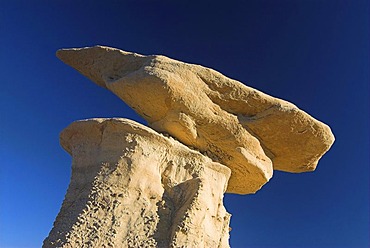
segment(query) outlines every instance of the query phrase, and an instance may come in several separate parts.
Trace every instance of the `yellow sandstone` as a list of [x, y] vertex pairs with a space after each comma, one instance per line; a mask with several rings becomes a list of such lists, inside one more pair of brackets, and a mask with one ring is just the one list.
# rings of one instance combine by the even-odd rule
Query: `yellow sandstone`
[[313, 171], [322, 155], [328, 150], [334, 141], [334, 137], [328, 126], [312, 117], [289, 102], [272, 97], [225, 76], [214, 70], [198, 65], [184, 63], [160, 55], [145, 56], [108, 47], [97, 46], [77, 49], [61, 49], [56, 54], [62, 61], [71, 66], [100, 86], [110, 90], [129, 105], [140, 115], [148, 121], [149, 126], [159, 132], [165, 132], [188, 146], [200, 151], [214, 160], [228, 166], [232, 172], [227, 191], [231, 193], [245, 194], [257, 192], [272, 176], [274, 169], [290, 172]]
[[145, 56], [108, 47], [97, 46], [75, 49], [62, 49], [57, 52], [58, 57], [100, 86], [111, 91], [130, 106], [147, 121], [150, 127], [123, 118], [91, 119], [74, 122], [61, 132], [60, 139], [61, 146], [72, 156], [72, 175], [70, 184], [61, 209], [50, 233], [44, 242], [43, 248], [61, 247], [65, 248], [84, 247], [228, 247], [230, 215], [223, 205], [223, 193], [249, 194], [257, 191], [272, 177], [273, 169], [296, 173], [315, 170], [319, 160], [334, 142], [334, 137], [329, 127], [288, 102], [265, 94], [227, 77], [216, 71], [199, 65], [189, 64], [158, 55]]
[[223, 197], [230, 174], [230, 169], [191, 149], [171, 138], [167, 138], [149, 128], [130, 120], [118, 118], [111, 119], [91, 119], [74, 122], [61, 133], [60, 142], [64, 149], [72, 155], [72, 178], [65, 198], [52, 230], [44, 243], [44, 248], [106, 247], [228, 247], [230, 214], [226, 212], [223, 203]]

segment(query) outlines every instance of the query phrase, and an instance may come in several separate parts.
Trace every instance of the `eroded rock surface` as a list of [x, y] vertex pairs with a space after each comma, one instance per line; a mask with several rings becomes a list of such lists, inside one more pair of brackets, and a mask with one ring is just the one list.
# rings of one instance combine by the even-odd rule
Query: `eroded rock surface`
[[44, 242], [44, 247], [213, 247], [228, 247], [230, 215], [226, 211], [223, 205], [223, 197], [230, 174], [230, 169], [191, 149], [171, 138], [166, 137], [145, 126], [126, 119], [92, 119], [74, 122], [61, 133], [60, 139], [62, 147], [73, 157], [72, 166], [72, 178], [63, 204], [48, 238]]
[[288, 102], [267, 95], [224, 76], [214, 70], [197, 65], [184, 63], [162, 56], [145, 56], [107, 47], [98, 46], [88, 48], [59, 50], [56, 55], [64, 62], [73, 67], [99, 85], [110, 90], [132, 107], [139, 114], [146, 119], [151, 127], [160, 132], [166, 132], [183, 143], [200, 151], [213, 159], [229, 167], [232, 173], [226, 192], [242, 194], [254, 193], [271, 178], [273, 169], [294, 172], [312, 171], [316, 168], [318, 161], [334, 142], [334, 138], [329, 127]]

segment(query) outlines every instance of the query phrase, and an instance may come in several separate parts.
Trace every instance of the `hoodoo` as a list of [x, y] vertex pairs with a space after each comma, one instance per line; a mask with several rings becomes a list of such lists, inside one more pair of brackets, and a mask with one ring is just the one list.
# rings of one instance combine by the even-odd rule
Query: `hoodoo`
[[249, 194], [256, 192], [272, 177], [274, 169], [290, 172], [314, 171], [319, 160], [334, 142], [334, 137], [329, 127], [287, 101], [272, 97], [227, 77], [216, 71], [199, 65], [189, 64], [158, 55], [145, 56], [108, 47], [96, 46], [84, 48], [58, 50], [57, 55], [62, 61], [71, 66], [100, 86], [111, 91], [130, 106], [148, 122], [149, 128], [124, 118], [92, 119], [74, 122], [61, 133], [61, 145], [73, 157], [71, 182], [60, 212], [48, 237], [44, 242], [45, 247], [228, 247], [228, 232], [229, 216], [223, 205], [223, 193]]

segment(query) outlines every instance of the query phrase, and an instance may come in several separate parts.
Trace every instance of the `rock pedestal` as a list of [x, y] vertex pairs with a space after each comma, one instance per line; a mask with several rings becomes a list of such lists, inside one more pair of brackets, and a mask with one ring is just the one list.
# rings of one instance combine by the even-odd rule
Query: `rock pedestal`
[[334, 142], [334, 137], [329, 127], [287, 101], [272, 97], [203, 66], [184, 63], [159, 55], [145, 56], [108, 47], [97, 46], [75, 49], [62, 49], [57, 52], [58, 57], [100, 86], [111, 91], [130, 106], [147, 121], [150, 128], [126, 119], [90, 119], [73, 123], [61, 133], [61, 146], [73, 156], [71, 181], [64, 201], [51, 232], [44, 242], [45, 247], [228, 247], [229, 227], [230, 216], [223, 206], [223, 193], [249, 194], [255, 193], [273, 176], [273, 169], [296, 173], [315, 170], [319, 160]]
[[228, 247], [230, 213], [226, 212], [223, 203], [223, 197], [230, 174], [230, 169], [193, 150], [142, 125], [126, 119], [90, 119], [73, 123], [62, 132], [60, 136], [62, 147], [73, 156], [71, 181], [63, 204], [48, 238], [44, 242], [44, 247]]

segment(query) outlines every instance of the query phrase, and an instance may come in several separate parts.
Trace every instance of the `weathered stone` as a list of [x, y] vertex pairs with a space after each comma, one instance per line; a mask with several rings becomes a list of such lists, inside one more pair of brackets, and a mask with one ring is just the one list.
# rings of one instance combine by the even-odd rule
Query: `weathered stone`
[[61, 133], [60, 140], [64, 149], [72, 155], [72, 178], [64, 202], [51, 231], [43, 247], [191, 247], [228, 247], [230, 215], [226, 211], [223, 205], [223, 196], [231, 172], [229, 168], [189, 148], [175, 140], [164, 136], [147, 127], [126, 119], [112, 118], [114, 119], [92, 119], [74, 122]]
[[227, 192], [243, 194], [252, 193], [256, 191], [272, 177], [272, 165], [276, 169], [291, 172], [301, 172], [315, 170], [319, 159], [330, 147], [334, 141], [330, 128], [312, 117], [292, 104], [265, 94], [226, 77], [214, 70], [197, 65], [183, 63], [163, 56], [144, 56], [107, 47], [96, 46], [89, 48], [59, 50], [56, 55], [63, 61], [73, 67], [99, 85], [110, 90], [127, 103], [148, 121], [149, 125], [158, 131], [168, 133], [190, 147], [197, 149], [216, 161], [224, 164], [232, 170]]

